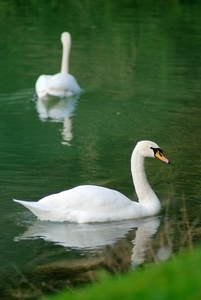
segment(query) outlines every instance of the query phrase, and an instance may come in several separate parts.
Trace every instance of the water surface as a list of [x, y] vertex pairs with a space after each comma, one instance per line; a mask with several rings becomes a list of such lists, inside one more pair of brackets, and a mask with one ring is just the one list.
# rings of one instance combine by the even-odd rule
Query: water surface
[[[115, 273], [143, 263], [148, 265], [170, 255], [174, 255], [200, 245], [201, 228], [200, 223], [201, 166], [200, 162], [201, 66], [201, 21], [200, 16], [201, 6], [198, 2], [164, 3], [160, 1], [107, 1], [100, 2], [66, 1], [61, 3], [45, 1], [27, 2], [23, 5], [10, 0], [8, 4], [0, 0], [0, 26], [1, 30], [0, 49], [0, 151], [1, 235], [0, 239], [1, 285], [1, 297], [7, 299], [28, 286], [34, 298], [67, 284], [54, 278], [55, 282], [50, 286], [53, 271], [59, 274], [62, 266], [74, 276], [68, 277], [70, 283], [89, 281], [97, 276], [95, 270], [90, 278], [88, 271], [103, 266]], [[95, 184], [117, 189], [132, 199], [136, 199], [130, 173], [130, 155], [137, 141], [144, 139], [153, 140], [160, 145], [171, 164], [165, 165], [156, 160], [147, 160], [146, 168], [150, 183], [161, 200], [162, 210], [158, 217], [143, 220], [84, 225], [41, 222], [23, 207], [13, 202], [13, 198], [32, 200], [37, 200], [46, 195], [82, 184]], [[39, 74], [53, 74], [59, 72], [61, 56], [60, 33], [67, 30], [72, 34], [72, 46], [70, 58], [70, 73], [74, 75], [85, 92], [79, 98], [70, 103], [62, 103], [60, 112], [66, 114], [58, 117], [59, 111], [48, 113], [41, 110], [40, 103], [34, 102], [35, 82]], [[161, 248], [165, 255], [159, 255]], [[19, 292], [18, 299], [23, 298]]]

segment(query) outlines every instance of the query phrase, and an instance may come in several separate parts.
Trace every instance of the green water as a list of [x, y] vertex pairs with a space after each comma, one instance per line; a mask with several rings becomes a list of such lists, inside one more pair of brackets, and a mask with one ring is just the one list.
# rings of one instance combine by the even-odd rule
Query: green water
[[[200, 117], [201, 109], [201, 20], [200, 16], [201, 8], [199, 1], [189, 2], [171, 1], [167, 4], [162, 1], [44, 1], [0, 1], [0, 6], [0, 166], [0, 196], [1, 206], [0, 215], [1, 241], [0, 246], [1, 278], [13, 277], [11, 286], [15, 285], [16, 275], [28, 272], [38, 266], [65, 260], [69, 263], [99, 257], [103, 259], [109, 256], [112, 260], [120, 244], [126, 248], [127, 267], [129, 267], [132, 250], [132, 244], [138, 224], [127, 222], [89, 226], [78, 226], [70, 224], [52, 224], [40, 222], [23, 207], [12, 202], [12, 198], [32, 200], [37, 200], [46, 195], [86, 183], [115, 188], [135, 200], [130, 172], [130, 155], [137, 141], [144, 139], [155, 140], [172, 163], [166, 166], [155, 160], [147, 160], [147, 172], [150, 183], [161, 200], [162, 210], [157, 220], [160, 222], [155, 234], [149, 233], [149, 251], [145, 242], [142, 248], [144, 252], [144, 263], [156, 261], [156, 252], [165, 245], [173, 254], [199, 245], [201, 236], [200, 212], [201, 181], [200, 147], [201, 125]], [[74, 75], [84, 91], [74, 106], [74, 113], [67, 119], [68, 131], [66, 135], [65, 122], [42, 119], [34, 101], [35, 83], [40, 74], [54, 74], [60, 70], [61, 56], [60, 33], [68, 30], [72, 36], [72, 47], [70, 57], [70, 73]], [[39, 234], [42, 238], [20, 239], [25, 232], [33, 229], [35, 235]], [[65, 231], [65, 243], [60, 241], [57, 233]], [[82, 238], [86, 239], [84, 248], [78, 243]], [[58, 240], [51, 240], [50, 236], [54, 231]], [[1, 279], [1, 291], [8, 285]], [[102, 235], [102, 246], [100, 241], [96, 243], [96, 237]], [[107, 229], [111, 236], [104, 236]], [[74, 240], [68, 234], [68, 230], [72, 233]]]

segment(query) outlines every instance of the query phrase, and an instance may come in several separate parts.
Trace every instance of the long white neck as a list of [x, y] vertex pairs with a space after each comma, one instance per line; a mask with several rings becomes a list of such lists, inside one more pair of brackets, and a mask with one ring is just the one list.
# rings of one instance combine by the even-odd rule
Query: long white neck
[[69, 57], [71, 42], [71, 38], [69, 33], [65, 32], [64, 32], [61, 37], [62, 44], [63, 48], [62, 54], [61, 71], [61, 73], [69, 73]]
[[149, 184], [145, 173], [144, 164], [144, 157], [135, 149], [132, 154], [131, 159], [131, 169], [133, 180], [134, 185], [136, 193], [137, 194], [139, 203], [143, 205], [148, 209], [150, 213], [157, 213], [160, 209], [161, 206], [159, 201], [156, 195]]

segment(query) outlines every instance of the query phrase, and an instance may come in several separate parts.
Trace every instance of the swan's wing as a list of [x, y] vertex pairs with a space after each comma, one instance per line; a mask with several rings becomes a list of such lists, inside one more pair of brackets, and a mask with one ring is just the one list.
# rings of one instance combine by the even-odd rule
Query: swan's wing
[[35, 89], [36, 87], [36, 93], [39, 98], [44, 98], [42, 97], [46, 96], [47, 92], [48, 92], [49, 80], [50, 80], [52, 76], [50, 75], [40, 75], [36, 82]]
[[91, 185], [83, 185], [55, 194], [45, 197], [39, 201], [41, 203], [45, 205], [57, 208], [58, 207], [65, 209], [88, 210], [93, 210], [101, 212], [118, 210], [126, 206], [128, 206], [133, 202], [125, 196], [119, 192], [108, 188]]
[[75, 95], [77, 95], [81, 93], [81, 89], [78, 84], [75, 78], [70, 74], [59, 73], [52, 76], [51, 77], [49, 82], [48, 93], [51, 95], [57, 96], [61, 98], [68, 97]]

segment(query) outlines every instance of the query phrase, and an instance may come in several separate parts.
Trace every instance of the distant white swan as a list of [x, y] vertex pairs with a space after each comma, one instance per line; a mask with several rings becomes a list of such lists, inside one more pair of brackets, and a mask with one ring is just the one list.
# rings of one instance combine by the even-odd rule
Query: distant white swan
[[156, 157], [168, 164], [169, 160], [163, 155], [161, 148], [155, 143], [150, 141], [139, 141], [133, 151], [131, 158], [131, 170], [135, 189], [139, 200], [139, 202], [132, 201], [128, 198], [119, 192], [108, 188], [90, 185], [79, 186], [72, 189], [61, 192], [57, 194], [53, 194], [43, 198], [37, 202], [32, 202], [17, 200], [13, 200], [18, 202], [26, 207], [30, 210], [41, 220], [60, 221], [67, 221], [80, 223], [113, 221], [138, 218], [155, 215], [160, 211], [161, 207], [159, 200], [151, 188], [147, 180], [144, 168], [144, 161], [145, 157]]
[[40, 75], [36, 82], [36, 93], [38, 97], [44, 100], [48, 100], [52, 98], [63, 98], [81, 94], [81, 89], [78, 84], [76, 80], [72, 75], [68, 73], [69, 69], [69, 57], [71, 42], [71, 37], [69, 33], [67, 32], [63, 32], [61, 36], [61, 41], [63, 46], [62, 59], [61, 68], [61, 72], [54, 75]]

